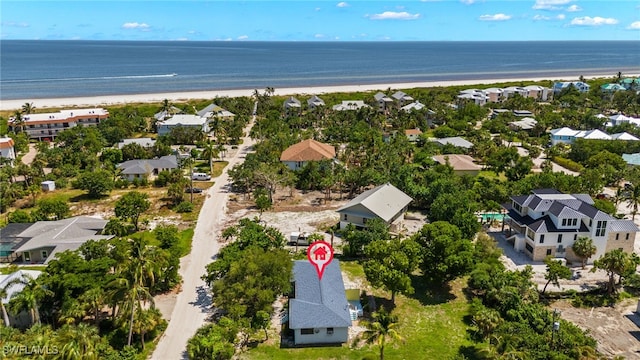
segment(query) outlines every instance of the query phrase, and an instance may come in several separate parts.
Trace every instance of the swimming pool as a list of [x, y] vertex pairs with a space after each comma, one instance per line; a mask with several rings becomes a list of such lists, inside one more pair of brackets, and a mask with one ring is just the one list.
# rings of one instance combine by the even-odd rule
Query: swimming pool
[[481, 219], [484, 224], [484, 222], [497, 221], [503, 221], [505, 215], [504, 214], [496, 213], [484, 213], [486, 214], [481, 214]]

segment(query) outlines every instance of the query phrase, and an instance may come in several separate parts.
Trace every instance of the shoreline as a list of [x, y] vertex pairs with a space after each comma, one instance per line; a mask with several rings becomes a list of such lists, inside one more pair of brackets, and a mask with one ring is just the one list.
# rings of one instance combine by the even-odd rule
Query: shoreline
[[[18, 110], [26, 103], [32, 103], [38, 108], [94, 107], [131, 104], [136, 103], [160, 103], [166, 99], [176, 103], [193, 99], [213, 99], [217, 97], [231, 97], [252, 96], [255, 89], [230, 89], [228, 90], [213, 90], [159, 93], [111, 95], [57, 98], [0, 100], [0, 111], [7, 111]], [[274, 88], [274, 95], [280, 96], [293, 95], [319, 95], [340, 92], [362, 92], [388, 89], [403, 90], [415, 88], [424, 88], [469, 85], [482, 85], [515, 81], [532, 82], [551, 80], [550, 77], [534, 77], [528, 78], [514, 77], [512, 78], [477, 79], [437, 81], [392, 83], [374, 84], [319, 86], [310, 86], [279, 88]], [[603, 75], [587, 75], [587, 79], [612, 77], [610, 73]], [[577, 81], [577, 76], [563, 76], [562, 80], [571, 81]], [[635, 75], [625, 74], [627, 76], [637, 76]]]

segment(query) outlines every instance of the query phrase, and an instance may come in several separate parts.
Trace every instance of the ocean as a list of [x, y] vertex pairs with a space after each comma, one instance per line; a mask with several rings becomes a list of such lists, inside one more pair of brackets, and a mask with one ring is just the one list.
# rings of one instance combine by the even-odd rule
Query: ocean
[[74, 97], [211, 90], [280, 88], [289, 87], [399, 83], [475, 79], [543, 77], [574, 76], [595, 74], [640, 73], [640, 41], [474, 42], [241, 42], [91, 41], [43, 41], [1, 40], [0, 45], [0, 100]]

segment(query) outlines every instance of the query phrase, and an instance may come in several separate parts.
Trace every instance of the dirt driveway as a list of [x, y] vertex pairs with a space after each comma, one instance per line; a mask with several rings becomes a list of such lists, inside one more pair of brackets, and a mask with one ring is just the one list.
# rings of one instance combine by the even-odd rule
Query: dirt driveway
[[566, 301], [557, 301], [550, 306], [561, 311], [561, 318], [572, 322], [581, 328], [589, 331], [590, 335], [598, 341], [598, 350], [609, 357], [622, 356], [627, 359], [640, 359], [640, 315], [635, 313], [637, 303], [637, 299], [628, 299], [613, 307], [587, 308], [576, 308]]

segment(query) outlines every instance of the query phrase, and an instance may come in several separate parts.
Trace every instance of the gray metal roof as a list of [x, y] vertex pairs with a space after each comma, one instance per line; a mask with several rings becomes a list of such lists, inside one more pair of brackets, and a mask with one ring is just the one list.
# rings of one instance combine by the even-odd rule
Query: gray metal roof
[[289, 327], [293, 329], [312, 328], [345, 327], [351, 326], [351, 319], [338, 259], [333, 259], [326, 267], [322, 279], [319, 279], [315, 268], [306, 260], [294, 260], [293, 273], [295, 288], [295, 298], [289, 299]]
[[149, 173], [154, 169], [174, 169], [178, 167], [177, 159], [175, 155], [168, 155], [157, 159], [146, 159], [132, 160], [126, 161], [118, 165], [118, 168], [122, 169], [122, 174], [145, 174]]
[[450, 144], [457, 147], [465, 148], [469, 148], [473, 147], [473, 143], [472, 143], [461, 137], [449, 137], [447, 138], [437, 138], [433, 140], [441, 145], [445, 145]]
[[640, 230], [636, 224], [632, 221], [628, 220], [613, 220], [608, 223], [608, 225], [609, 231], [614, 232], [636, 232], [640, 231]]
[[386, 183], [362, 193], [345, 205], [336, 211], [341, 212], [346, 211], [350, 208], [357, 205], [361, 205], [386, 222], [390, 221], [410, 203], [413, 199], [409, 196], [389, 183]]
[[[21, 237], [30, 238], [13, 252], [21, 252], [35, 250], [43, 248], [54, 248], [54, 253], [61, 250], [56, 247], [61, 246], [65, 250], [74, 250], [78, 248], [87, 241], [92, 239], [96, 240], [113, 238], [113, 235], [96, 235], [103, 229], [108, 220], [84, 216], [70, 218], [56, 221], [38, 221], [18, 235]], [[50, 255], [47, 260], [55, 258]]]

